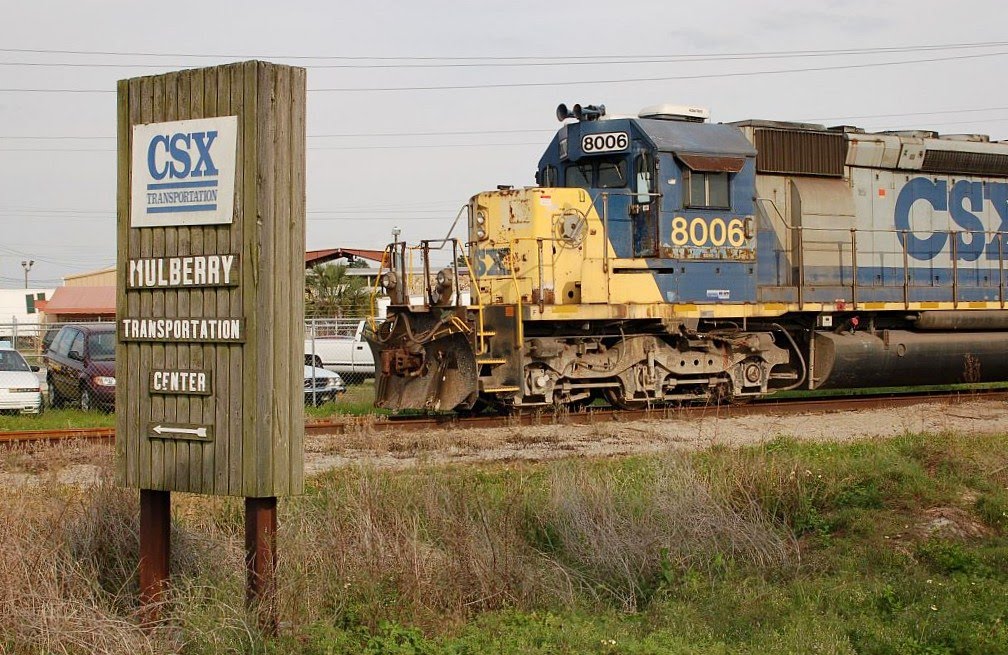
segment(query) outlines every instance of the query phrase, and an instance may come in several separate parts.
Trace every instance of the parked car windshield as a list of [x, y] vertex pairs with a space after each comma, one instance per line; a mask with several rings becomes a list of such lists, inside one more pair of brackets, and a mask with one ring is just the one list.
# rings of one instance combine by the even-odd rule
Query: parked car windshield
[[0, 371], [21, 371], [30, 372], [31, 370], [29, 366], [22, 356], [18, 352], [11, 350], [0, 350]]
[[114, 360], [115, 356], [115, 349], [116, 341], [114, 332], [103, 332], [90, 335], [89, 342], [89, 355], [92, 360]]

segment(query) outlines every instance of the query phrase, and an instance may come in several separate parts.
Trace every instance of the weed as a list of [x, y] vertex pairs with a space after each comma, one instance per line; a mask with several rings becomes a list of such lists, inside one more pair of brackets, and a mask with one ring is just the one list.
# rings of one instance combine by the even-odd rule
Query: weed
[[990, 527], [1003, 531], [1008, 530], [1008, 495], [1003, 492], [994, 492], [980, 495], [975, 502], [974, 509], [983, 521]]
[[958, 542], [939, 539], [932, 539], [918, 545], [916, 552], [917, 556], [934, 572], [946, 574], [961, 573], [984, 576], [989, 574], [990, 570], [971, 549]]

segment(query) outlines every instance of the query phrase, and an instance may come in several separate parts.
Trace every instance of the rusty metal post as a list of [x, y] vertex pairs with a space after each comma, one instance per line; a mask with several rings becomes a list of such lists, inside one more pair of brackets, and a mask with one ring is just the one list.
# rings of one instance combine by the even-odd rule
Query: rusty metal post
[[149, 625], [159, 621], [160, 605], [163, 601], [169, 578], [170, 538], [170, 491], [140, 489], [140, 533], [139, 538], [140, 554], [139, 563], [141, 620], [143, 624]]
[[246, 603], [248, 608], [258, 612], [261, 630], [270, 635], [275, 635], [277, 631], [277, 621], [275, 600], [276, 582], [276, 561], [277, 497], [245, 498], [245, 534], [247, 589]]
[[426, 301], [426, 306], [432, 306], [436, 304], [431, 286], [430, 250], [429, 240], [425, 240], [421, 242], [423, 262], [424, 286]]

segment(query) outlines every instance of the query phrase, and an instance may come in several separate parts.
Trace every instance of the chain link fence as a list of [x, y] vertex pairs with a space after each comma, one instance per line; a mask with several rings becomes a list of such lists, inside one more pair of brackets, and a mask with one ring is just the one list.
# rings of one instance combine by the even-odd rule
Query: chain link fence
[[[107, 321], [82, 323], [0, 323], [0, 412], [36, 413], [55, 406], [114, 411], [115, 372], [114, 365], [115, 323]], [[366, 407], [373, 404], [375, 364], [370, 348], [364, 337], [364, 331], [371, 318], [362, 316], [333, 319], [306, 319], [304, 332], [305, 402], [310, 405], [345, 404]]]

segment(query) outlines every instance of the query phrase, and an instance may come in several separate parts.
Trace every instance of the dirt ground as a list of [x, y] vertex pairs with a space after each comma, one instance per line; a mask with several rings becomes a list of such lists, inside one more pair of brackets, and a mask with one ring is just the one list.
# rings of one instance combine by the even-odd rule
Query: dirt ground
[[919, 405], [883, 409], [788, 415], [657, 419], [627, 422], [604, 421], [589, 425], [548, 425], [485, 429], [471, 429], [373, 433], [364, 428], [353, 434], [307, 437], [306, 469], [309, 475], [341, 467], [358, 465], [383, 468], [408, 467], [425, 464], [469, 463], [522, 460], [531, 461], [573, 457], [601, 457], [653, 453], [671, 449], [688, 450], [720, 445], [730, 447], [755, 444], [783, 436], [808, 441], [849, 441], [858, 439], [891, 437], [909, 433], [932, 433], [987, 434], [1008, 432], [1008, 402], [988, 401], [941, 403], [926, 401]]
[[[781, 437], [812, 441], [846, 441], [897, 436], [908, 433], [933, 433], [984, 434], [1008, 432], [1008, 402], [986, 400], [945, 403], [930, 401], [907, 407], [808, 414], [656, 419], [628, 422], [602, 421], [589, 425], [555, 424], [498, 428], [377, 432], [363, 425], [349, 434], [306, 436], [306, 471], [309, 476], [348, 466], [399, 468], [432, 465], [548, 460], [569, 457], [609, 457], [704, 448], [717, 445], [730, 447], [755, 444]], [[108, 471], [111, 446], [91, 443], [77, 443], [30, 449], [10, 449], [0, 454], [0, 487], [14, 487], [46, 481], [86, 487]]]

